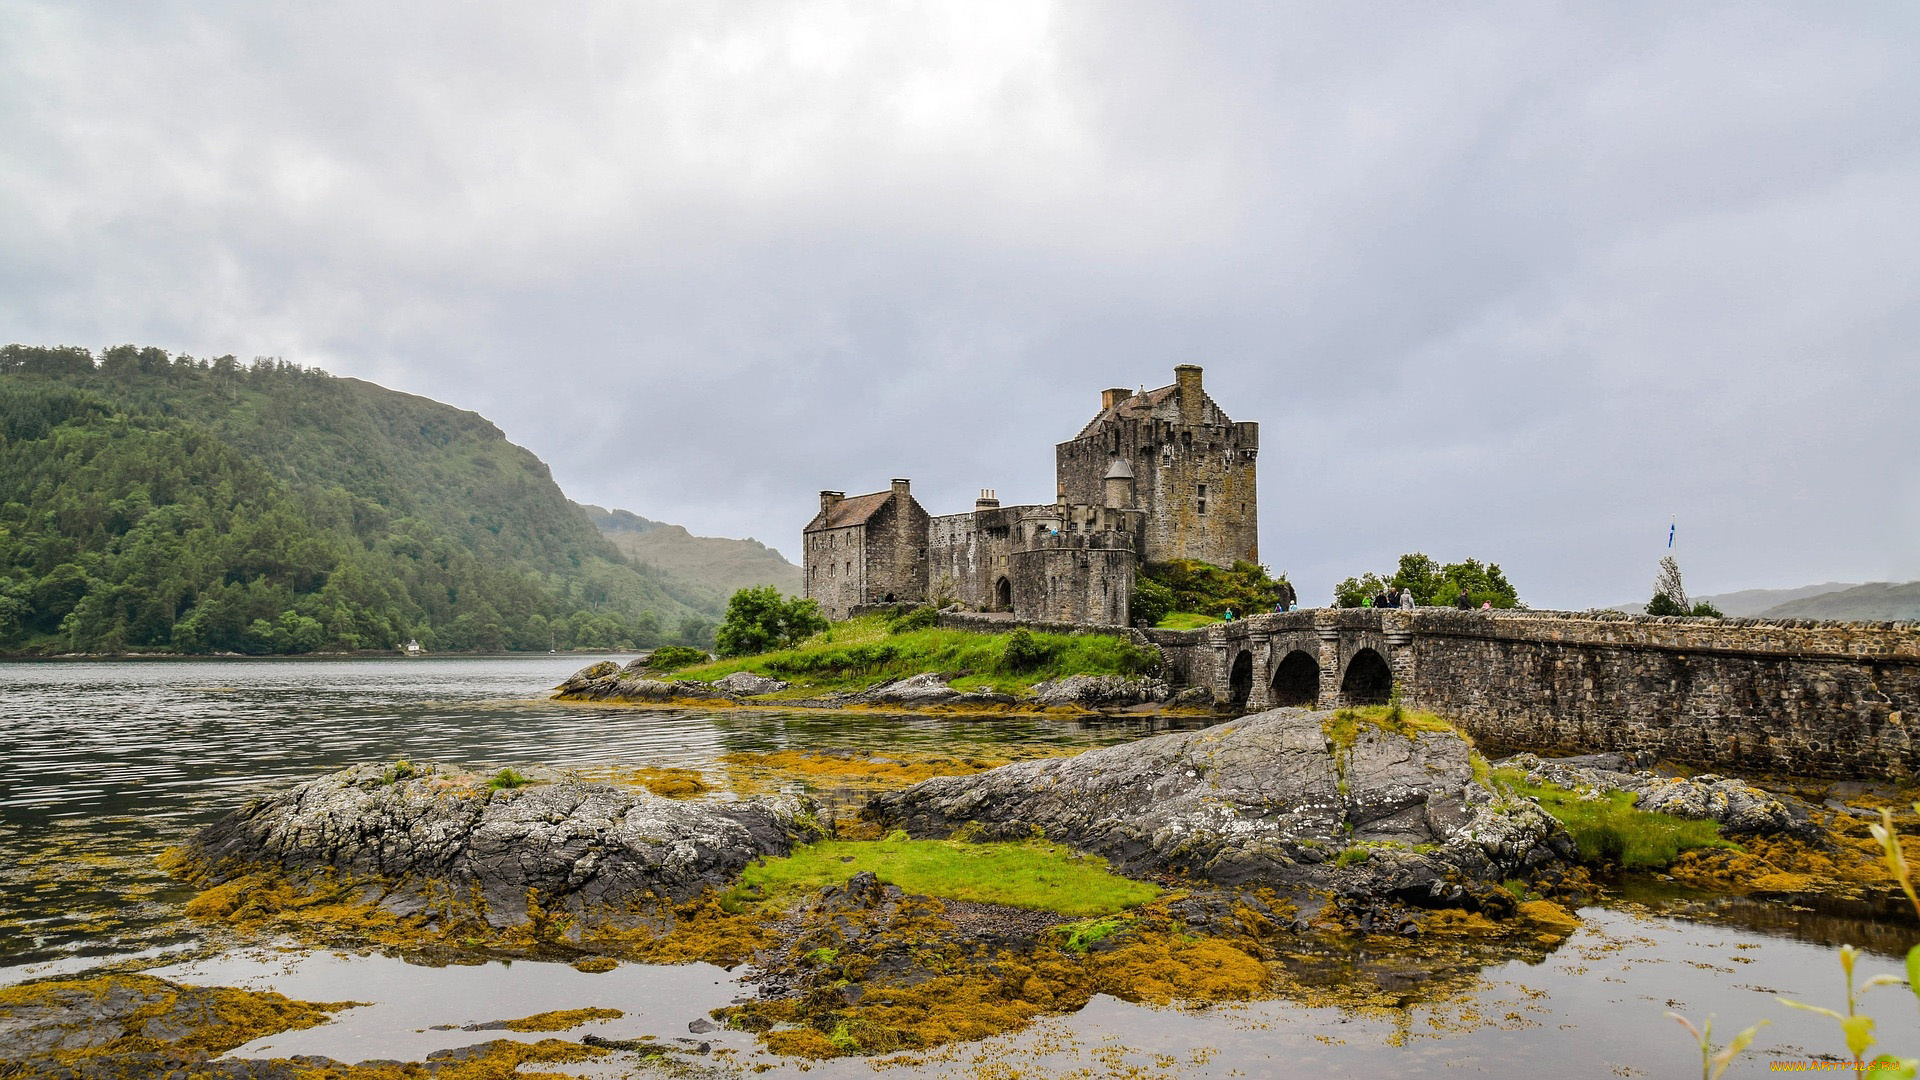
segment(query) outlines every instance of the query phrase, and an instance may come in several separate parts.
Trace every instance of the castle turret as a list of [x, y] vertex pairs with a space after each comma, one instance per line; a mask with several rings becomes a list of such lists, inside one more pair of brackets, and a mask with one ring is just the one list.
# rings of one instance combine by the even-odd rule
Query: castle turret
[[1118, 510], [1135, 506], [1134, 472], [1126, 457], [1115, 457], [1104, 478], [1104, 506]]

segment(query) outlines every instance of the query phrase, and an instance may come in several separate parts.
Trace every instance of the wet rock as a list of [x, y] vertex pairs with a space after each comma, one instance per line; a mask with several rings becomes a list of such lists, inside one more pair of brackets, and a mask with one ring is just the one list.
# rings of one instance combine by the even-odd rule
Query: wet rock
[[1013, 704], [1017, 700], [1010, 696], [989, 691], [960, 691], [948, 685], [949, 676], [941, 673], [920, 673], [858, 693], [835, 696], [829, 703], [839, 705], [854, 704], [921, 706], [937, 705], [958, 706], [975, 706]]
[[[1017, 839], [1042, 829], [1048, 838], [1105, 856], [1123, 872], [1137, 876], [1181, 873], [1225, 885], [1256, 884], [1391, 896], [1431, 904], [1474, 903], [1492, 882], [1537, 871], [1571, 856], [1573, 845], [1560, 826], [1530, 801], [1496, 796], [1473, 781], [1469, 744], [1454, 731], [1396, 732], [1363, 724], [1352, 746], [1335, 746], [1324, 724], [1332, 714], [1280, 708], [1200, 731], [1173, 733], [1078, 755], [1021, 762], [966, 777], [939, 777], [872, 799], [863, 813], [886, 827], [937, 837], [974, 822], [986, 838]], [[1358, 845], [1359, 856], [1334, 857]]]
[[1126, 677], [1114, 675], [1091, 676], [1071, 675], [1056, 681], [1039, 683], [1033, 689], [1035, 703], [1047, 706], [1075, 706], [1092, 709], [1125, 707], [1165, 702], [1172, 696], [1169, 686], [1160, 679]]
[[1168, 704], [1185, 707], [1211, 707], [1216, 703], [1214, 695], [1209, 688], [1202, 686], [1189, 686], [1172, 695]]
[[711, 685], [716, 689], [733, 697], [747, 697], [777, 692], [787, 688], [790, 684], [781, 680], [739, 670], [716, 681]]
[[209, 1057], [264, 1035], [321, 1024], [345, 1005], [318, 1005], [293, 1001], [278, 994], [219, 987], [196, 987], [142, 975], [44, 982], [9, 988], [0, 1000], [0, 1075], [80, 1078], [176, 1075], [213, 1078], [291, 1079], [303, 1071], [291, 1062], [211, 1061]]
[[582, 669], [557, 687], [555, 696], [563, 700], [661, 703], [679, 700], [702, 700], [725, 701], [732, 700], [728, 692], [712, 684], [690, 680], [663, 680], [647, 676], [644, 659], [633, 661], [623, 668], [609, 661], [602, 661]]
[[617, 664], [611, 661], [601, 661], [582, 669], [570, 677], [556, 688], [563, 695], [583, 693], [595, 685], [615, 679], [622, 674], [623, 669]]
[[916, 705], [946, 703], [961, 696], [961, 692], [950, 687], [943, 675], [936, 673], [922, 673], [891, 682], [857, 696], [874, 703]]
[[416, 765], [411, 775], [395, 778], [387, 766], [363, 764], [251, 802], [195, 836], [186, 846], [203, 884], [217, 884], [260, 869], [280, 869], [297, 880], [328, 871], [384, 889], [387, 903], [426, 905], [435, 898], [478, 896], [492, 926], [524, 925], [530, 889], [550, 908], [582, 916], [627, 909], [644, 897], [683, 901], [734, 877], [750, 860], [765, 855], [783, 855], [815, 829], [812, 803], [791, 795], [725, 804], [689, 804], [626, 787], [566, 780], [509, 790], [491, 790], [484, 777], [434, 765]]
[[1662, 777], [1646, 771], [1629, 771], [1606, 767], [1610, 754], [1568, 759], [1544, 759], [1532, 754], [1520, 754], [1501, 762], [1503, 766], [1524, 770], [1530, 783], [1551, 785], [1599, 795], [1622, 791], [1637, 795], [1636, 808], [1691, 819], [1716, 821], [1728, 835], [1787, 835], [1806, 842], [1820, 842], [1821, 831], [1811, 818], [1807, 805], [1796, 798], [1769, 793], [1740, 780], [1709, 774], [1686, 777]]

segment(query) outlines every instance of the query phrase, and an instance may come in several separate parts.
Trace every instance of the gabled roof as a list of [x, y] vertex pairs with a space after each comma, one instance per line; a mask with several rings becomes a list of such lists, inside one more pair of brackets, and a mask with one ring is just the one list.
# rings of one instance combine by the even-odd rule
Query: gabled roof
[[1158, 406], [1171, 397], [1178, 388], [1177, 383], [1131, 396], [1100, 412], [1075, 436], [1075, 440], [1090, 437], [1102, 423], [1111, 420], [1143, 416], [1149, 414]]
[[821, 511], [802, 531], [809, 532], [838, 528], [865, 523], [875, 513], [885, 505], [892, 495], [890, 490], [845, 498], [833, 506], [830, 511]]

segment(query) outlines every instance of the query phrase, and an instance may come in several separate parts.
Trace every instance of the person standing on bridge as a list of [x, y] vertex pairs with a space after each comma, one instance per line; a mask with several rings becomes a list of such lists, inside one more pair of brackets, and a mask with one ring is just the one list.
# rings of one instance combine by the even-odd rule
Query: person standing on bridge
[[1402, 588], [1399, 593], [1399, 605], [1400, 609], [1410, 611], [1414, 609], [1416, 604], [1413, 592], [1410, 588]]
[[1456, 607], [1461, 611], [1471, 610], [1471, 601], [1467, 588], [1463, 587], [1460, 590], [1456, 599]]

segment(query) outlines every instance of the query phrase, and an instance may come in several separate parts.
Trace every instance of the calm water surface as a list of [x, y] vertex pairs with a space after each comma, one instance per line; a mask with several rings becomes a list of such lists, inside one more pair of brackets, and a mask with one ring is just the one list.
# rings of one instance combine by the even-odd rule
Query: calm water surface
[[[264, 1039], [239, 1054], [320, 1053], [346, 1060], [410, 1057], [491, 1037], [441, 1028], [595, 1004], [625, 1009], [626, 1018], [589, 1029], [613, 1037], [686, 1037], [686, 1023], [741, 992], [730, 974], [705, 966], [665, 969], [633, 964], [593, 977], [559, 964], [522, 962], [436, 968], [267, 943], [239, 943], [208, 953], [201, 929], [181, 918], [185, 893], [153, 867], [153, 856], [254, 795], [355, 762], [403, 758], [474, 765], [673, 765], [696, 768], [724, 783], [720, 754], [797, 747], [909, 748], [952, 752], [1003, 744], [1106, 745], [1166, 729], [1153, 721], [978, 720], [725, 710], [672, 712], [558, 704], [543, 699], [550, 687], [598, 656], [409, 660], [0, 663], [0, 982], [84, 970], [105, 961], [204, 946], [160, 973], [190, 981], [272, 988], [304, 999], [370, 1001], [326, 1026]], [[1279, 1000], [1203, 1010], [1149, 1009], [1106, 998], [1012, 1036], [948, 1049], [899, 1074], [972, 1076], [1014, 1066], [1036, 1075], [1221, 1076], [1698, 1075], [1698, 1055], [1663, 1011], [1718, 1015], [1725, 1034], [1767, 1018], [1759, 1049], [1728, 1075], [1763, 1075], [1774, 1059], [1800, 1060], [1841, 1047], [1831, 1021], [1780, 1007], [1776, 994], [1834, 1006], [1845, 1001], [1834, 945], [1853, 941], [1876, 950], [1866, 973], [1898, 969], [1892, 959], [1920, 936], [1911, 925], [1866, 913], [1720, 900], [1676, 890], [1641, 890], [1630, 903], [1584, 910], [1585, 928], [1540, 963], [1489, 966], [1464, 989], [1403, 1009], [1353, 1012]], [[1920, 1053], [1913, 999], [1894, 987], [1866, 999], [1893, 1048]], [[760, 1065], [748, 1037], [719, 1031], [699, 1039], [739, 1050], [733, 1061]], [[875, 1076], [864, 1061], [814, 1066], [809, 1076]], [[775, 1059], [770, 1076], [794, 1071]]]

